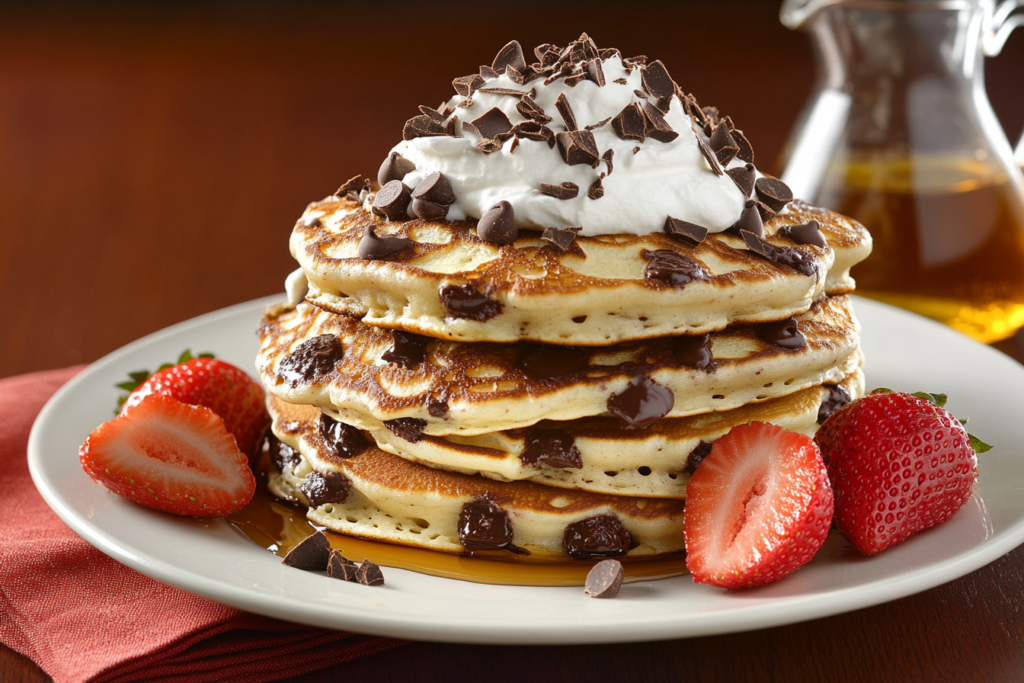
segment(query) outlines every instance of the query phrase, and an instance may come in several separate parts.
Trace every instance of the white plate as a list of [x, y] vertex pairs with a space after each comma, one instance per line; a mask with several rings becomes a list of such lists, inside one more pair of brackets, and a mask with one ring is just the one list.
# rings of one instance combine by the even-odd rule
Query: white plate
[[859, 556], [835, 533], [812, 563], [774, 585], [735, 593], [695, 584], [687, 577], [627, 585], [615, 601], [585, 598], [581, 588], [502, 587], [442, 579], [389, 568], [385, 588], [370, 588], [284, 567], [277, 558], [238, 535], [223, 520], [192, 521], [138, 507], [90, 481], [78, 464], [77, 449], [89, 432], [112, 415], [117, 383], [129, 370], [151, 367], [187, 348], [211, 352], [246, 369], [252, 367], [257, 347], [253, 332], [261, 309], [270, 299], [235, 306], [171, 327], [129, 345], [98, 361], [60, 390], [43, 409], [31, 432], [28, 455], [33, 480], [47, 502], [73, 530], [106, 554], [160, 581], [238, 608], [301, 623], [406, 638], [473, 643], [542, 644], [642, 641], [757, 629], [835, 614], [903, 597], [955, 579], [998, 558], [1024, 541], [1024, 418], [1024, 368], [1011, 359], [935, 323], [874, 302], [856, 300], [862, 325], [869, 387], [946, 392], [954, 415], [971, 417], [970, 429], [997, 447], [980, 457], [980, 482], [969, 504], [947, 523], [870, 559]]

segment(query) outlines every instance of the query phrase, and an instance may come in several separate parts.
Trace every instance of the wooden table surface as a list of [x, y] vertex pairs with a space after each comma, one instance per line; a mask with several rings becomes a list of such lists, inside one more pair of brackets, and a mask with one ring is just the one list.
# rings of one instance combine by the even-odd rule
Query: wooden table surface
[[[466, 3], [373, 3], [373, 8], [312, 4], [168, 4], [16, 5], [0, 8], [0, 288], [7, 302], [0, 340], [0, 377], [95, 360], [129, 341], [195, 315], [282, 290], [283, 279], [295, 266], [287, 251], [287, 236], [302, 208], [356, 173], [374, 173], [418, 104], [435, 105], [451, 93], [450, 80], [487, 62], [505, 41], [566, 43], [586, 29], [600, 44], [662, 59], [682, 87], [732, 116], [754, 144], [759, 168], [772, 170], [813, 81], [812, 55], [805, 37], [780, 27], [776, 2], [721, 0], [694, 8], [677, 3], [646, 3], [634, 17], [619, 4], [559, 2], [485, 6]], [[1024, 678], [1024, 547], [955, 582], [889, 604], [801, 624], [746, 633], [657, 643], [562, 647], [485, 647], [420, 643], [307, 676], [302, 680], [549, 680], [940, 681], [1016, 681]], [[1012, 36], [1003, 55], [986, 65], [990, 99], [1013, 141], [1024, 124], [1024, 37]], [[0, 681], [38, 681], [47, 678], [32, 662], [0, 645]], [[1002, 342], [1000, 348], [1024, 362], [1024, 341]]]

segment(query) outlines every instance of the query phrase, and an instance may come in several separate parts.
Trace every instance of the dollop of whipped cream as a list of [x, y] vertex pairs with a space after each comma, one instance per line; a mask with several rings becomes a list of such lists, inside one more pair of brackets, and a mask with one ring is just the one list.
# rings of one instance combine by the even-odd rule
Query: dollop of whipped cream
[[[669, 216], [707, 228], [709, 232], [722, 232], [737, 223], [749, 198], [728, 173], [716, 173], [700, 147], [711, 141], [703, 121], [693, 122], [678, 87], [662, 106], [664, 121], [678, 136], [666, 142], [647, 135], [644, 141], [623, 138], [613, 120], [630, 105], [657, 107], [659, 99], [645, 89], [642, 62], [623, 59], [617, 51], [604, 50], [593, 60], [600, 63], [604, 84], [589, 80], [538, 77], [528, 80], [503, 68], [499, 76], [484, 67], [481, 81], [465, 95], [456, 95], [439, 108], [450, 135], [435, 134], [403, 140], [391, 150], [416, 165], [402, 180], [411, 189], [431, 173], [440, 172], [448, 180], [456, 198], [448, 210], [447, 219], [479, 218], [503, 199], [513, 205], [516, 225], [525, 228], [580, 228], [583, 236], [629, 233], [641, 235], [662, 231]], [[555, 135], [570, 129], [556, 101], [563, 95], [570, 108], [578, 130], [591, 132], [601, 161], [568, 165], [558, 146], [543, 140], [512, 137], [488, 154], [477, 147], [483, 138], [471, 123], [496, 108], [514, 125], [532, 120], [521, 114], [520, 96], [492, 91], [500, 89], [530, 95], [543, 114], [532, 119], [551, 118], [545, 124]], [[576, 184], [579, 193], [571, 199], [558, 198], [541, 192], [541, 184], [557, 185]], [[718, 166], [720, 171], [745, 168], [748, 162], [737, 156]], [[590, 41], [585, 35], [572, 46]]]

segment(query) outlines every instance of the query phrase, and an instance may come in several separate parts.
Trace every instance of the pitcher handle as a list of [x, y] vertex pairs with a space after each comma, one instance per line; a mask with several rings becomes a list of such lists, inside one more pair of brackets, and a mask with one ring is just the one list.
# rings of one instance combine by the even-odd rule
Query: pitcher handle
[[1024, 25], [1024, 14], [1013, 14], [1019, 9], [1024, 7], [1024, 0], [1004, 0], [993, 12], [990, 19], [990, 25], [983, 35], [982, 42], [983, 53], [990, 58], [999, 54], [1009, 36], [1016, 27]]

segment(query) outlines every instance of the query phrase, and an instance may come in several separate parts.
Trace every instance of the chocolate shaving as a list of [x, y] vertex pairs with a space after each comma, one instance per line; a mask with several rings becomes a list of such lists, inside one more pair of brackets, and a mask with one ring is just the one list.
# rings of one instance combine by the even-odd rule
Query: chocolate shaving
[[608, 599], [615, 598], [619, 593], [623, 584], [624, 576], [624, 570], [622, 564], [616, 559], [607, 559], [596, 564], [587, 575], [585, 583], [585, 594], [591, 597], [601, 599]]
[[545, 124], [551, 122], [552, 118], [546, 114], [542, 108], [538, 105], [532, 97], [524, 96], [517, 105], [517, 110], [524, 118], [531, 119], [540, 123]]
[[541, 183], [540, 188], [540, 192], [545, 195], [564, 200], [568, 199], [572, 199], [578, 196], [579, 188], [575, 183], [569, 182], [564, 182], [559, 185]]
[[818, 221], [813, 219], [807, 223], [783, 227], [777, 232], [777, 236], [789, 239], [799, 245], [805, 245], [809, 244], [821, 247], [828, 247], [827, 243], [821, 232]]
[[708, 233], [708, 229], [699, 225], [668, 216], [664, 226], [665, 233], [678, 240], [689, 244], [695, 246], [701, 243], [706, 237]]
[[565, 77], [563, 81], [567, 87], [574, 87], [587, 78], [586, 73], [580, 73], [571, 76]]
[[340, 197], [344, 197], [351, 192], [358, 192], [364, 189], [369, 189], [370, 185], [370, 180], [364, 176], [360, 175], [356, 175], [348, 180], [336, 190], [334, 194]]
[[701, 152], [710, 168], [716, 175], [720, 176], [724, 175], [724, 171], [721, 167], [716, 157], [709, 147], [707, 143], [703, 138], [699, 131], [693, 130], [694, 134]]
[[586, 74], [588, 79], [596, 83], [600, 88], [606, 85], [605, 77], [601, 61], [598, 59], [594, 59], [586, 64]]
[[322, 531], [317, 531], [296, 544], [283, 558], [282, 564], [306, 571], [322, 571], [327, 569], [331, 550], [330, 542]]
[[602, 179], [598, 178], [589, 186], [587, 196], [591, 199], [599, 199], [604, 196], [604, 191]]
[[414, 241], [400, 237], [381, 237], [375, 234], [373, 222], [365, 226], [363, 235], [358, 246], [358, 256], [362, 259], [375, 260], [384, 259], [397, 254], [413, 245]]
[[500, 134], [507, 133], [512, 129], [512, 125], [506, 114], [501, 110], [495, 107], [490, 109], [484, 114], [478, 118], [472, 121], [472, 126], [483, 138], [495, 140]]
[[470, 97], [469, 97], [460, 102], [456, 106], [456, 108], [468, 108], [474, 105], [474, 100]]
[[557, 58], [558, 49], [553, 44], [543, 43], [534, 48], [534, 54], [538, 62], [543, 63], [549, 52], [554, 52]]
[[380, 586], [385, 584], [383, 573], [379, 566], [368, 559], [364, 559], [356, 571], [355, 576], [355, 581], [360, 584], [368, 586]]
[[578, 128], [576, 120], [565, 94], [561, 93], [556, 100], [555, 105], [563, 121], [567, 131], [577, 131]]
[[668, 113], [671, 107], [671, 98], [659, 98], [655, 104], [657, 109], [664, 114]]
[[636, 89], [634, 89], [634, 93], [637, 97], [646, 101], [648, 96], [647, 95], [647, 94], [640, 90]]
[[782, 181], [776, 178], [766, 176], [757, 180], [755, 186], [759, 199], [775, 212], [781, 211], [787, 204], [793, 200], [793, 196], [789, 187]]
[[419, 105], [418, 110], [423, 114], [434, 120], [439, 122], [443, 122], [446, 117], [439, 111], [428, 106], [424, 105]]
[[639, 146], [635, 146], [632, 151], [633, 155], [635, 155], [639, 152], [641, 148]]
[[424, 419], [404, 417], [406, 418], [397, 418], [383, 421], [384, 426], [395, 435], [411, 443], [415, 443], [421, 440], [426, 423]]
[[605, 60], [609, 59], [614, 56], [621, 58], [621, 53], [618, 49], [614, 48], [604, 48], [599, 50], [599, 56], [601, 60]]
[[601, 155], [601, 160], [605, 162], [607, 167], [607, 175], [610, 176], [613, 171], [613, 167], [614, 149], [608, 149]]
[[556, 134], [556, 142], [563, 161], [568, 165], [592, 165], [599, 157], [593, 133], [586, 131], [567, 131]]
[[609, 117], [591, 125], [585, 126], [585, 130], [594, 130], [602, 127], [612, 119]]
[[549, 128], [535, 121], [526, 121], [518, 124], [512, 128], [511, 133], [518, 137], [536, 141], [542, 141], [547, 143], [549, 147], [554, 147], [555, 143], [555, 133]]
[[505, 72], [508, 66], [520, 72], [525, 69], [526, 63], [521, 46], [518, 41], [512, 40], [500, 49], [492, 63], [491, 68], [498, 74]]
[[733, 129], [730, 133], [738, 148], [737, 157], [746, 163], [754, 164], [754, 152], [750, 143], [741, 131]]
[[527, 91], [523, 91], [506, 88], [498, 88], [482, 87], [484, 88], [479, 88], [477, 92], [504, 95], [516, 97], [522, 97], [529, 94]]
[[675, 91], [675, 84], [661, 60], [650, 63], [641, 69], [641, 76], [642, 84], [646, 92], [659, 99], [664, 98], [671, 98]]
[[419, 115], [408, 120], [403, 127], [403, 140], [410, 140], [421, 137], [444, 136], [449, 135], [445, 128], [441, 123], [426, 115]]
[[524, 85], [527, 81], [525, 74], [512, 67], [507, 67], [505, 71], [505, 75], [508, 76], [511, 81], [519, 85]]
[[464, 97], [470, 97], [474, 91], [484, 84], [484, 80], [478, 73], [466, 76], [457, 78], [451, 81], [456, 93]]
[[647, 120], [639, 103], [630, 103], [619, 114], [612, 119], [612, 128], [621, 140], [635, 140], [641, 143], [645, 141], [647, 133]]
[[561, 252], [569, 250], [575, 242], [577, 234], [582, 228], [577, 227], [567, 228], [561, 228], [548, 227], [542, 233], [541, 240], [550, 243]]
[[806, 276], [810, 276], [816, 274], [816, 268], [812, 260], [805, 254], [793, 248], [773, 245], [762, 237], [745, 230], [740, 231], [740, 236], [751, 252], [775, 264], [789, 267]]
[[445, 127], [445, 131], [446, 135], [451, 137], [455, 137], [455, 127], [458, 122], [458, 117], [452, 116], [448, 121]]
[[513, 139], [511, 144], [510, 144], [508, 152], [510, 155], [513, 154], [518, 147], [520, 143], [520, 139], [518, 136]]
[[628, 83], [627, 79], [623, 78], [617, 78], [612, 82], [623, 85], [627, 85]]
[[670, 142], [678, 137], [678, 133], [671, 128], [664, 118], [663, 114], [655, 107], [648, 103], [644, 105], [643, 109], [647, 125], [647, 136], [663, 142]]
[[479, 74], [482, 78], [486, 80], [490, 80], [498, 77], [499, 75], [494, 69], [489, 66], [481, 65], [479, 69]]
[[735, 168], [725, 171], [743, 193], [745, 197], [749, 197], [754, 188], [756, 173], [754, 165], [748, 163], [743, 168]]

